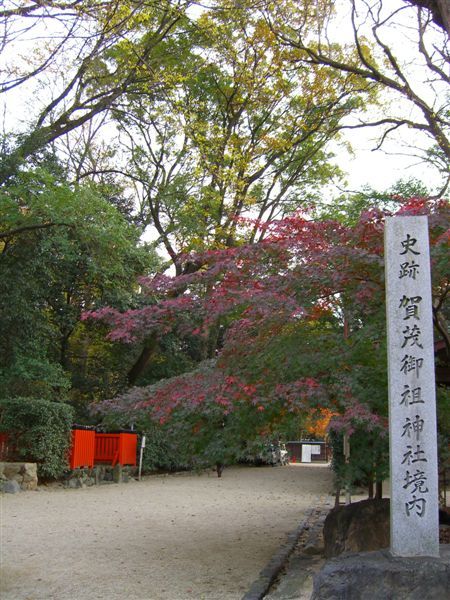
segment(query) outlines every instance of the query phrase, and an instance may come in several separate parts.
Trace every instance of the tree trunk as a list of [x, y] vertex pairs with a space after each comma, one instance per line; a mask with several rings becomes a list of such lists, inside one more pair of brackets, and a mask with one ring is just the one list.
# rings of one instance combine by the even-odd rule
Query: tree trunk
[[376, 489], [375, 498], [378, 499], [382, 499], [383, 495], [382, 490], [382, 481], [377, 481], [376, 484]]
[[127, 380], [130, 386], [135, 385], [139, 377], [143, 372], [148, 364], [150, 359], [156, 350], [157, 348], [157, 342], [156, 337], [152, 337], [144, 346], [139, 356], [129, 371], [127, 375]]
[[69, 340], [70, 334], [63, 335], [61, 339], [60, 346], [60, 363], [64, 370], [68, 371], [70, 368], [68, 357]]
[[437, 4], [439, 8], [442, 21], [444, 28], [450, 37], [450, 3], [446, 0], [437, 0]]
[[339, 507], [340, 501], [340, 487], [337, 487], [335, 491], [335, 502], [334, 506], [335, 508]]

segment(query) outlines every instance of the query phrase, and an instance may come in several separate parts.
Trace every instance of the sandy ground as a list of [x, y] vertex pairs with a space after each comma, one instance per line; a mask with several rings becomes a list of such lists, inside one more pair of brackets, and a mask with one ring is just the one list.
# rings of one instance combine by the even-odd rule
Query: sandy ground
[[38, 491], [1, 496], [1, 562], [0, 599], [65, 600], [123, 599], [130, 600], [234, 600], [242, 597], [289, 533], [297, 527], [307, 509], [320, 503], [331, 490], [332, 473], [326, 465], [291, 465], [286, 467], [228, 468], [220, 479], [213, 473], [155, 476], [121, 485], [107, 485], [75, 490], [58, 487], [41, 487]]

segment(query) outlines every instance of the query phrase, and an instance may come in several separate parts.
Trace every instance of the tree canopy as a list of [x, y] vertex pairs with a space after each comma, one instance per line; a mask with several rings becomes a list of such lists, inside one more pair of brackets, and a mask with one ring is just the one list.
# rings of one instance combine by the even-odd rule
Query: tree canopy
[[[358, 76], [385, 90], [384, 94], [391, 93], [393, 102], [389, 107], [384, 106], [380, 118], [368, 121], [363, 118], [348, 127], [383, 127], [378, 146], [383, 144], [387, 136], [405, 127], [424, 133], [435, 144], [435, 150], [429, 155], [436, 158], [448, 184], [448, 162], [450, 157], [448, 97], [449, 67], [448, 32], [439, 31], [432, 21], [437, 15], [439, 20], [448, 11], [444, 10], [444, 3], [412, 2], [388, 2], [378, 0], [370, 5], [362, 0], [350, 0], [345, 3], [325, 2], [320, 5], [322, 10], [318, 26], [312, 29], [307, 25], [304, 15], [300, 10], [296, 21], [284, 20], [284, 5], [279, 5], [274, 15], [269, 7], [265, 13], [272, 29], [282, 42], [293, 49], [299, 62], [326, 67], [332, 71]], [[338, 44], [334, 33], [339, 24], [344, 22], [350, 26], [347, 43]], [[408, 40], [408, 57], [404, 53], [404, 42]], [[305, 2], [305, 11], [311, 10], [310, 4]], [[347, 9], [348, 13], [340, 14], [340, 8]], [[425, 5], [433, 11], [421, 9]]]
[[[148, 306], [123, 313], [107, 308], [89, 313], [83, 317], [105, 320], [111, 328], [110, 338], [131, 344], [145, 334], [164, 336], [170, 331], [208, 337], [223, 329], [219, 356], [195, 371], [142, 388], [136, 388], [101, 406], [102, 410], [125, 412], [132, 421], [143, 417], [177, 429], [184, 428], [187, 437], [210, 432], [212, 419], [222, 436], [227, 436], [226, 447], [230, 453], [232, 435], [236, 453], [244, 439], [284, 430], [292, 419], [305, 419], [315, 413], [320, 419], [324, 408], [335, 414], [330, 426], [334, 431], [352, 434], [363, 431], [368, 435], [385, 437], [387, 429], [387, 393], [383, 258], [383, 224], [385, 213], [374, 208], [362, 214], [356, 223], [349, 225], [330, 220], [315, 221], [298, 214], [270, 224], [263, 242], [230, 249], [210, 251], [196, 258], [204, 267], [192, 274], [170, 278], [163, 276], [142, 282], [152, 300]], [[447, 270], [449, 218], [448, 202], [406, 201], [397, 200], [396, 215], [429, 214], [433, 268], [433, 299], [435, 324], [449, 351], [448, 314], [444, 304], [450, 290]], [[245, 424], [245, 435], [236, 427], [237, 422]]]
[[[161, 84], [158, 74], [163, 60], [163, 43], [182, 23], [185, 10], [192, 3], [181, 0], [106, 2], [81, 0], [72, 2], [7, 2], [0, 14], [5, 35], [2, 42], [4, 59], [1, 70], [3, 77], [2, 94], [31, 84], [33, 92], [38, 93], [39, 102], [35, 103], [27, 129], [16, 136], [16, 143], [8, 154], [4, 156], [0, 173], [0, 181], [5, 181], [29, 156], [93, 119], [97, 115], [109, 110], [124, 93], [132, 90], [153, 95]], [[44, 36], [47, 42], [41, 51], [33, 53], [33, 59], [21, 57], [22, 47], [26, 52], [36, 36]], [[47, 75], [51, 77], [51, 89], [49, 95]]]
[[4, 394], [65, 398], [71, 383], [68, 377], [73, 358], [70, 343], [79, 327], [82, 311], [107, 303], [123, 309], [132, 303], [136, 275], [145, 273], [158, 265], [157, 255], [148, 248], [137, 246], [138, 234], [111, 205], [87, 186], [72, 189], [49, 173], [40, 169], [23, 172], [0, 191], [0, 244], [1, 292], [0, 377]]

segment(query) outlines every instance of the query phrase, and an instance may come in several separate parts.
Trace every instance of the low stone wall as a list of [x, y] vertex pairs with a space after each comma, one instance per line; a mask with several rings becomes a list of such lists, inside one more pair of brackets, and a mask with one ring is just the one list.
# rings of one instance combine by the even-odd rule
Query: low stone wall
[[0, 462], [0, 492], [13, 493], [20, 491], [36, 490], [38, 485], [37, 468], [37, 463], [15, 462]]
[[115, 483], [126, 483], [137, 474], [137, 467], [125, 466], [117, 465], [113, 467], [109, 465], [97, 465], [92, 468], [81, 468], [72, 470], [65, 475], [63, 483], [66, 488], [83, 488], [96, 485]]
[[[67, 472], [63, 479], [64, 486], [68, 488], [83, 488], [96, 485], [115, 483], [126, 483], [132, 478], [137, 475], [138, 470], [137, 467], [125, 466], [117, 465], [113, 467], [109, 465], [97, 465], [92, 468], [82, 468], [73, 470]], [[36, 490], [38, 486], [37, 467], [37, 463], [11, 462], [0, 462], [0, 492], [9, 493], [15, 493], [21, 491]]]

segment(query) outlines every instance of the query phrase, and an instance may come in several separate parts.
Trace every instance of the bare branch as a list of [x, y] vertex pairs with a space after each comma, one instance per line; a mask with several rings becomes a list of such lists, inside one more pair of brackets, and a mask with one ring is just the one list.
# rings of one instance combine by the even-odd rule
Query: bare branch
[[[162, 2], [154, 7], [158, 21], [153, 32], [143, 35], [140, 44], [135, 46], [133, 58], [125, 70], [122, 65], [120, 70], [109, 77], [110, 81], [94, 80], [91, 76], [87, 76], [91, 66], [104, 57], [104, 53], [122, 37], [127, 35], [127, 28], [133, 24], [132, 19], [135, 11], [146, 6], [147, 2], [140, 0], [127, 18], [121, 18], [120, 23], [112, 25], [119, 2], [101, 3], [104, 8], [109, 11], [102, 27], [89, 39], [84, 42], [85, 52], [79, 66], [63, 89], [41, 112], [31, 132], [23, 137], [19, 145], [4, 161], [0, 168], [0, 182], [6, 180], [26, 157], [91, 120], [95, 116], [110, 109], [118, 99], [132, 88], [146, 82], [146, 94], [151, 85], [158, 86], [159, 82], [154, 79], [154, 74], [150, 68], [143, 69], [155, 49], [171, 32], [183, 16], [182, 11], [172, 9], [172, 1]], [[49, 63], [44, 63], [30, 74], [29, 77], [41, 72]], [[73, 32], [70, 28], [65, 40], [69, 39]], [[56, 49], [62, 52], [62, 45]], [[54, 53], [47, 60], [53, 60]]]
[[26, 232], [38, 230], [45, 229], [52, 227], [65, 227], [74, 228], [74, 224], [62, 223], [56, 223], [52, 222], [50, 223], [36, 224], [18, 227], [7, 231], [0, 232], [0, 239], [8, 239], [12, 237]]
[[[391, 123], [395, 128], [399, 122], [413, 128], [425, 132], [433, 138], [446, 157], [450, 160], [450, 125], [446, 112], [445, 105], [437, 106], [427, 98], [428, 94], [423, 93], [423, 87], [412, 85], [412, 79], [408, 71], [395, 55], [392, 47], [382, 40], [380, 32], [402, 9], [390, 12], [388, 16], [381, 17], [382, 0], [370, 4], [360, 0], [352, 0], [352, 22], [354, 38], [354, 47], [358, 60], [354, 61], [354, 56], [337, 52], [333, 45], [325, 46], [321, 40], [311, 40], [311, 34], [308, 28], [294, 30], [283, 24], [275, 23], [269, 13], [266, 18], [271, 30], [284, 45], [298, 50], [297, 62], [324, 66], [342, 73], [347, 73], [392, 90], [406, 101], [419, 110], [424, 120], [407, 116], [393, 117], [363, 124], [369, 127]], [[444, 49], [434, 57], [427, 52], [424, 39], [428, 21], [421, 20], [419, 15], [419, 27], [417, 33], [417, 51], [424, 57], [426, 66], [433, 75], [438, 77], [438, 83], [448, 85], [449, 77], [435, 58], [442, 62], [448, 56]], [[358, 2], [364, 6], [370, 19], [374, 48], [381, 50], [384, 60], [377, 64], [363, 48], [368, 42], [362, 35], [357, 20], [358, 11], [356, 7]], [[385, 139], [388, 132], [381, 137]], [[411, 10], [406, 7], [402, 10]]]
[[[83, 3], [83, 0], [75, 0], [72, 2], [62, 2], [47, 0], [31, 0], [31, 3], [20, 6], [17, 6], [7, 9], [0, 10], [0, 19], [15, 17], [25, 17], [34, 16], [37, 11], [45, 9], [56, 9], [64, 11], [71, 10]], [[45, 13], [40, 13], [40, 17], [45, 16]]]

